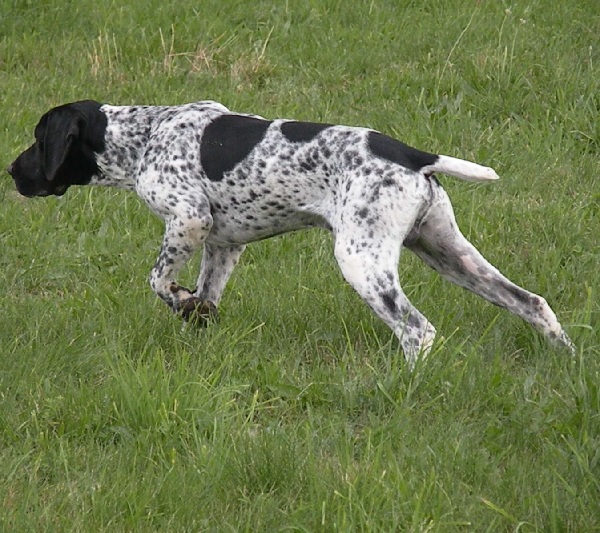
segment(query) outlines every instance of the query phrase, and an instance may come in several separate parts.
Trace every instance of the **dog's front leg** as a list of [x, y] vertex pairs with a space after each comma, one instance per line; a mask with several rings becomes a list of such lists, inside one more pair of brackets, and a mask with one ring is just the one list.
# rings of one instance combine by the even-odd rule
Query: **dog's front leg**
[[202, 215], [171, 216], [167, 220], [163, 243], [158, 258], [150, 275], [150, 283], [153, 290], [158, 296], [170, 306], [173, 311], [180, 314], [187, 321], [191, 321], [203, 324], [209, 319], [216, 318], [217, 310], [215, 305], [194, 295], [192, 291], [180, 285], [176, 281], [177, 274], [195, 251], [202, 246], [212, 227], [212, 217], [209, 213]]
[[230, 246], [219, 246], [206, 243], [203, 251], [200, 272], [195, 293], [202, 301], [214, 304], [215, 306], [219, 304], [225, 286], [245, 247], [244, 245]]

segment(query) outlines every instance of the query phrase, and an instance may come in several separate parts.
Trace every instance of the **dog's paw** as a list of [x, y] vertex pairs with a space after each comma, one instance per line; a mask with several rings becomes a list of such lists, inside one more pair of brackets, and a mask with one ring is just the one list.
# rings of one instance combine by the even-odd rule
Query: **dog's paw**
[[178, 307], [178, 312], [186, 322], [203, 327], [218, 320], [218, 311], [216, 305], [209, 301], [203, 301], [199, 298], [194, 296], [180, 303]]
[[577, 350], [575, 345], [563, 329], [556, 338], [555, 343], [560, 347], [566, 348], [571, 356], [574, 357], [577, 355]]

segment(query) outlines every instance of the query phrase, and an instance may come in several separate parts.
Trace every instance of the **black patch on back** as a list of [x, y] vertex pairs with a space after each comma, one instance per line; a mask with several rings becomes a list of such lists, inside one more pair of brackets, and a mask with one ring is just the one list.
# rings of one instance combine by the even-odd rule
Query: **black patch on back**
[[284, 122], [281, 126], [281, 130], [286, 139], [292, 142], [308, 142], [316, 137], [319, 133], [328, 128], [332, 127], [332, 124], [327, 124], [307, 122], [301, 122], [291, 121], [289, 122]]
[[368, 136], [368, 147], [374, 155], [405, 167], [416, 172], [420, 171], [423, 167], [434, 164], [438, 159], [438, 155], [427, 153], [411, 147], [395, 139], [377, 132], [370, 132]]
[[247, 157], [256, 145], [262, 141], [271, 121], [250, 117], [235, 115], [222, 115], [217, 118], [206, 127], [203, 134], [200, 150], [201, 164], [208, 177], [211, 181], [221, 181], [225, 173], [231, 171], [236, 165]]

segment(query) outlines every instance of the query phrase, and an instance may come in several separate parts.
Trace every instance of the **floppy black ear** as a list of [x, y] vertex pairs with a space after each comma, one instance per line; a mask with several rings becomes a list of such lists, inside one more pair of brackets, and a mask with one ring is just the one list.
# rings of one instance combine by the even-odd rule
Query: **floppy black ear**
[[44, 172], [48, 181], [53, 181], [64, 164], [75, 143], [80, 139], [84, 125], [84, 121], [78, 113], [69, 112], [66, 108], [51, 110], [46, 121], [46, 129], [44, 137], [43, 156], [43, 162]]

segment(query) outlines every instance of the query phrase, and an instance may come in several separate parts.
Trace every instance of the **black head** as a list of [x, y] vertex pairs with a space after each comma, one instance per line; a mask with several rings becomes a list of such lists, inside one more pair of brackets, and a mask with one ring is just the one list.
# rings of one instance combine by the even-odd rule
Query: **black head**
[[60, 196], [72, 185], [81, 185], [89, 183], [93, 175], [98, 172], [95, 154], [104, 151], [104, 139], [107, 123], [106, 116], [100, 110], [101, 104], [93, 101], [81, 101], [60, 106], [52, 109], [43, 115], [35, 129], [35, 143], [19, 155], [7, 170], [14, 179], [18, 192], [27, 197], [55, 195]]

